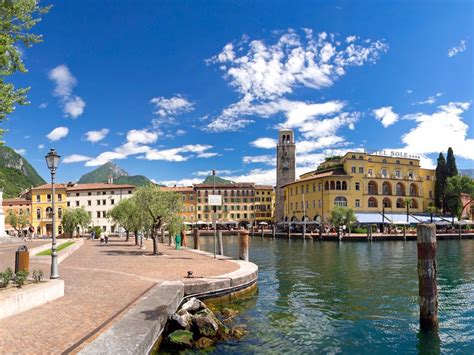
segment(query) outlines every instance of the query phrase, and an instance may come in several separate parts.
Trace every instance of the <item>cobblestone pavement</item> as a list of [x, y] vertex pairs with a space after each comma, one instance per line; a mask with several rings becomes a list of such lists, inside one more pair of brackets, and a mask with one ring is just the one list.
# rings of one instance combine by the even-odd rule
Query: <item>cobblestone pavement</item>
[[[217, 276], [236, 270], [238, 266], [227, 261], [214, 259], [184, 250], [176, 250], [160, 243], [159, 248], [164, 255], [156, 256], [149, 255], [152, 249], [151, 241], [145, 242], [146, 250], [140, 250], [134, 245], [132, 238], [129, 243], [118, 239], [111, 239], [109, 244], [101, 244], [97, 241], [86, 240], [83, 246], [60, 264], [60, 274], [65, 282], [65, 296], [52, 302], [25, 312], [0, 320], [0, 353], [61, 353], [75, 347], [81, 340], [95, 332], [115, 316], [119, 314], [151, 287], [165, 280], [181, 280], [189, 270], [193, 270], [195, 276]], [[49, 277], [49, 264], [31, 264], [29, 269], [42, 268], [45, 273], [45, 277]], [[14, 253], [16, 247], [8, 249], [0, 249], [0, 252], [7, 250]]]
[[30, 249], [46, 244], [51, 244], [51, 240], [34, 240], [36, 241], [18, 242], [6, 244], [0, 244], [0, 271], [2, 271], [7, 267], [11, 267], [14, 271], [15, 259], [15, 253], [19, 246], [26, 245]]

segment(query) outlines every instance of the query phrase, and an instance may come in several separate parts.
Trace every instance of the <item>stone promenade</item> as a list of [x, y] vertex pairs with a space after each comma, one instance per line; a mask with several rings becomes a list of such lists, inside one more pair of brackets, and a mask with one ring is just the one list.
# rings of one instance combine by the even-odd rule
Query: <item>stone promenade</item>
[[[98, 335], [106, 329], [143, 294], [152, 287], [164, 281], [183, 280], [188, 270], [192, 270], [195, 276], [216, 276], [235, 271], [239, 266], [226, 260], [217, 260], [185, 250], [176, 250], [163, 244], [159, 244], [159, 250], [165, 255], [155, 256], [150, 255], [152, 248], [151, 241], [145, 242], [146, 250], [140, 250], [130, 242], [111, 238], [108, 244], [101, 244], [97, 241], [86, 240], [83, 246], [60, 264], [60, 276], [65, 282], [65, 297], [47, 304], [11, 317], [0, 320], [0, 353], [54, 353], [73, 352], [84, 342]], [[11, 246], [3, 245], [0, 251], [0, 265], [2, 269], [9, 263], [14, 261], [12, 254], [19, 245]], [[31, 264], [29, 269], [42, 268], [45, 273], [45, 277], [49, 277], [49, 265], [41, 264]], [[30, 248], [39, 244], [35, 243]]]

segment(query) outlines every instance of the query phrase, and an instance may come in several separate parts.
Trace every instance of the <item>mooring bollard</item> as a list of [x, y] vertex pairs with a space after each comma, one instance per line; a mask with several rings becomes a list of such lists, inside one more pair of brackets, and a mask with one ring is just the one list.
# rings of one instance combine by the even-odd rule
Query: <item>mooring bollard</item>
[[239, 258], [240, 260], [249, 261], [249, 231], [245, 230], [241, 230], [240, 232], [239, 230]]
[[275, 239], [276, 235], [276, 228], [273, 224], [272, 226], [272, 238]]
[[199, 239], [199, 229], [195, 228], [194, 231], [194, 249], [199, 250], [200, 250]]
[[261, 237], [264, 238], [264, 228], [262, 225], [261, 230]]
[[419, 293], [420, 323], [421, 330], [428, 330], [438, 328], [438, 299], [436, 278], [437, 274], [436, 255], [437, 244], [436, 237], [436, 228], [434, 224], [418, 224], [417, 229], [417, 241], [418, 261], [417, 265], [418, 271]]
[[303, 240], [305, 240], [306, 232], [306, 227], [304, 223], [303, 225], [302, 234]]
[[288, 239], [292, 238], [291, 237], [291, 230], [289, 224], [288, 226], [287, 235]]
[[223, 232], [222, 230], [218, 230], [218, 247], [219, 255], [223, 256], [224, 255], [223, 246]]

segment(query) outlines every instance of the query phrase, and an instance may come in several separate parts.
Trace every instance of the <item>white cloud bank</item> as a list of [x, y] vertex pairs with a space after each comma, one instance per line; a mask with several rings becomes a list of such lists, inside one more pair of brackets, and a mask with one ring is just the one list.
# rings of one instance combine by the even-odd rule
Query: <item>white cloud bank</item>
[[161, 117], [171, 116], [175, 116], [180, 114], [194, 110], [194, 104], [181, 95], [177, 95], [170, 98], [160, 97], [156, 97], [150, 100], [150, 102], [154, 107], [154, 113]]
[[277, 141], [276, 139], [265, 137], [261, 137], [263, 138], [259, 138], [249, 144], [257, 148], [268, 149], [272, 149], [276, 147]]
[[66, 127], [58, 127], [54, 129], [46, 136], [50, 141], [57, 141], [67, 136], [69, 132], [69, 129]]
[[72, 74], [66, 65], [62, 64], [54, 68], [50, 71], [48, 76], [50, 80], [54, 81], [55, 83], [54, 95], [59, 98], [63, 107], [63, 111], [66, 117], [76, 118], [83, 114], [86, 104], [82, 98], [73, 94], [73, 90], [77, 83], [77, 79]]

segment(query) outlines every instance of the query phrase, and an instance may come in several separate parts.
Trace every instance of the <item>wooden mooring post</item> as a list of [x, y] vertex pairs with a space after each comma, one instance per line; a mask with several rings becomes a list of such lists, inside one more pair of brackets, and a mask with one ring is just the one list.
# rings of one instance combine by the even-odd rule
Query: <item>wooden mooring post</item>
[[199, 237], [199, 229], [197, 228], [195, 228], [193, 232], [194, 234], [194, 249], [199, 250], [200, 250]]
[[418, 261], [417, 265], [418, 271], [419, 293], [420, 323], [421, 330], [429, 330], [438, 328], [438, 302], [437, 283], [436, 279], [437, 275], [436, 254], [437, 247], [436, 232], [436, 228], [434, 224], [423, 224], [419, 223], [417, 227], [417, 247]]
[[240, 260], [249, 261], [249, 231], [244, 229], [243, 229], [239, 231], [239, 258]]
[[218, 230], [218, 241], [217, 239], [218, 245], [218, 249], [219, 255], [223, 256], [224, 255], [223, 246], [223, 232], [222, 230]]

